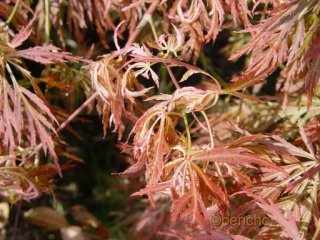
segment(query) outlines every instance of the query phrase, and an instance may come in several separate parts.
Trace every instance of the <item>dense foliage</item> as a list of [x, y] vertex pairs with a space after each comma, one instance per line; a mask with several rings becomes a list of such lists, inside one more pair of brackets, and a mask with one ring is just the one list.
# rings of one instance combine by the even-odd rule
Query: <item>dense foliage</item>
[[[132, 194], [131, 211], [119, 224], [129, 226], [121, 233], [129, 239], [295, 239], [320, 239], [319, 189], [320, 172], [320, 2], [316, 0], [171, 0], [80, 0], [2, 0], [0, 4], [0, 154], [0, 193], [4, 200], [17, 207], [24, 201], [34, 201], [45, 193], [54, 194], [54, 187], [59, 188], [59, 178], [75, 170], [77, 164], [93, 165], [89, 155], [84, 162], [72, 149], [82, 147], [73, 145], [73, 138], [83, 139], [82, 145], [91, 145], [87, 137], [97, 133], [93, 130], [81, 131], [85, 124], [94, 124], [86, 117], [78, 116], [84, 112], [101, 117], [102, 122], [100, 140], [103, 136], [109, 140], [104, 143], [116, 165], [121, 159], [128, 164], [127, 169], [108, 178], [119, 181], [114, 187]], [[79, 228], [67, 221], [62, 210], [55, 203], [55, 208], [35, 207], [24, 214], [31, 224], [51, 230], [61, 229], [61, 238], [71, 239], [68, 234], [76, 229], [84, 239], [107, 239], [106, 230], [96, 218], [78, 204], [68, 210], [75, 216], [80, 212], [88, 214], [77, 219], [92, 219], [84, 223], [96, 231], [91, 233], [86, 227]], [[38, 217], [51, 216], [57, 224], [40, 222]], [[89, 171], [83, 174], [89, 184], [93, 173]], [[108, 237], [116, 239], [121, 237], [111, 231]], [[74, 119], [78, 124], [69, 125]]]

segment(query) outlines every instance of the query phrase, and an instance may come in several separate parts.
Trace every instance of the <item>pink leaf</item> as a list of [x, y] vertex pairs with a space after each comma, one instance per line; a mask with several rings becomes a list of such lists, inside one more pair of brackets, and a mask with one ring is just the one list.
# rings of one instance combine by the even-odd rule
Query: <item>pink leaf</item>
[[262, 158], [255, 154], [248, 152], [249, 151], [243, 148], [239, 147], [237, 148], [215, 148], [211, 150], [205, 151], [195, 154], [191, 157], [191, 160], [196, 161], [205, 161], [223, 163], [234, 165], [240, 165], [245, 166], [253, 164], [255, 164], [269, 168], [271, 168], [275, 170], [280, 171], [288, 175], [283, 169], [268, 161]]

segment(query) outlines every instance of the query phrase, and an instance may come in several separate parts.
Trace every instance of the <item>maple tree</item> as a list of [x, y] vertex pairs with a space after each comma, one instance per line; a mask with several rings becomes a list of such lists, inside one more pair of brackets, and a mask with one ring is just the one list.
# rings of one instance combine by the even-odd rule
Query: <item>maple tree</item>
[[[140, 188], [129, 193], [144, 201], [146, 196], [149, 204], [139, 216], [135, 216], [131, 231], [136, 239], [152, 239], [156, 236], [167, 239], [320, 239], [319, 197], [320, 121], [320, 50], [320, 2], [316, 0], [261, 0], [257, 1], [237, 0], [139, 0], [121, 1], [117, 0], [77, 1], [50, 0], [38, 1], [7, 0], [0, 2], [0, 164], [0, 195], [13, 205], [23, 200], [31, 201], [46, 193], [52, 193], [55, 179], [63, 177], [64, 171], [73, 171], [74, 163], [84, 161], [67, 150], [67, 132], [81, 138], [69, 124], [85, 110], [101, 117], [103, 136], [116, 135], [118, 143], [114, 147], [130, 166], [124, 171], [113, 176], [133, 183], [132, 178], [137, 176]], [[252, 219], [269, 218], [268, 224], [232, 224], [231, 219]], [[217, 225], [212, 219], [218, 216], [229, 221]], [[96, 219], [93, 228], [100, 228], [101, 224]], [[69, 225], [64, 219], [61, 228]], [[72, 100], [65, 104], [65, 96]], [[90, 165], [90, 158], [84, 164]]]

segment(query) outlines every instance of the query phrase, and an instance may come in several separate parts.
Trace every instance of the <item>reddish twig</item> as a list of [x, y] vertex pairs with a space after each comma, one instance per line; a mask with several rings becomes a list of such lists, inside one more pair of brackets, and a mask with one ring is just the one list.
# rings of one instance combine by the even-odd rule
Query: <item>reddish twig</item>
[[154, 0], [152, 4], [150, 6], [146, 12], [143, 16], [143, 17], [133, 33], [131, 34], [130, 35], [129, 39], [126, 44], [126, 46], [128, 46], [135, 42], [136, 39], [142, 30], [142, 29], [146, 24], [149, 20], [149, 19], [152, 15], [155, 10], [159, 4], [159, 0]]
[[[69, 116], [57, 129], [57, 133], [64, 129], [67, 125], [87, 107], [91, 101], [92, 101], [97, 97], [98, 93], [96, 92], [90, 96], [84, 103]], [[42, 143], [39, 143], [35, 148], [33, 152], [31, 153], [30, 153], [29, 157], [31, 157], [42, 148]]]
[[171, 78], [173, 83], [177, 89], [180, 89], [181, 88], [172, 71], [170, 67], [168, 66], [166, 66], [167, 72], [168, 70], [169, 75]]

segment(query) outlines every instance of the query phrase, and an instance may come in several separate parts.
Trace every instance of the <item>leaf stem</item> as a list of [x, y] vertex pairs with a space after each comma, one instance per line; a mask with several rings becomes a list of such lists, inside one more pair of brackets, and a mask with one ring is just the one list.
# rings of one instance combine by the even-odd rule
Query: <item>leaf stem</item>
[[208, 130], [210, 138], [211, 144], [211, 148], [215, 147], [214, 146], [214, 141], [213, 134], [209, 119], [208, 118], [205, 112], [203, 111], [201, 111], [201, 113], [203, 116], [207, 125]]
[[48, 42], [50, 39], [50, 4], [49, 0], [45, 0], [45, 29], [47, 40]]
[[131, 33], [128, 42], [127, 40], [126, 46], [128, 46], [135, 42], [136, 39], [140, 33], [142, 29], [148, 22], [150, 17], [155, 10], [159, 4], [159, 0], [154, 0], [153, 2], [148, 9], [142, 18], [140, 22], [137, 26], [135, 30], [132, 34]]
[[152, 31], [156, 42], [157, 40], [158, 42], [158, 37], [154, 24], [151, 14], [150, 17], [148, 21], [150, 25]]
[[10, 76], [12, 82], [14, 86], [17, 86], [18, 84], [16, 79], [9, 64], [7, 63], [6, 62], [5, 66]]
[[[211, 147], [212, 149], [214, 146], [214, 141], [213, 134], [209, 119], [204, 111], [201, 111], [202, 114], [206, 122], [209, 134], [210, 135]], [[219, 176], [219, 178], [222, 183], [224, 191], [227, 195], [226, 185], [225, 178], [224, 180], [223, 175], [220, 167], [218, 163], [215, 162], [214, 164], [216, 168], [217, 172]], [[206, 170], [207, 166], [207, 164], [205, 167]]]
[[9, 25], [13, 19], [16, 13], [21, 2], [21, 0], [17, 0], [12, 12], [11, 13], [7, 20], [6, 19], [5, 25]]
[[191, 136], [189, 128], [189, 126], [186, 114], [183, 114], [183, 117], [186, 129], [187, 137], [187, 158], [189, 157], [191, 148], [192, 146], [191, 140]]

